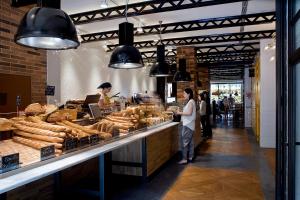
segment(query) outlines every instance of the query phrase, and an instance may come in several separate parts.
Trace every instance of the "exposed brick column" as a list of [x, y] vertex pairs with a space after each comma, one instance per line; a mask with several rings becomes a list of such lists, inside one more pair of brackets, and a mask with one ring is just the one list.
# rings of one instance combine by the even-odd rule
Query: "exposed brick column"
[[13, 8], [10, 6], [11, 0], [0, 0], [0, 66], [0, 73], [9, 74], [13, 74], [27, 76], [31, 76], [31, 101], [34, 102], [46, 103], [45, 89], [46, 83], [47, 64], [46, 51], [44, 50], [36, 50], [15, 44], [14, 39], [14, 35], [21, 20], [24, 15], [31, 7], [28, 6], [19, 8]]
[[184, 89], [190, 87], [195, 93], [197, 89], [196, 87], [196, 83], [197, 63], [195, 55], [195, 48], [193, 47], [180, 46], [182, 47], [177, 47], [177, 56], [176, 60], [177, 64], [177, 70], [179, 67], [179, 59], [186, 59], [186, 66], [187, 70], [191, 75], [192, 81], [190, 82], [182, 83], [178, 82], [177, 85], [177, 100], [180, 104], [181, 103], [184, 101], [183, 97], [183, 93]]

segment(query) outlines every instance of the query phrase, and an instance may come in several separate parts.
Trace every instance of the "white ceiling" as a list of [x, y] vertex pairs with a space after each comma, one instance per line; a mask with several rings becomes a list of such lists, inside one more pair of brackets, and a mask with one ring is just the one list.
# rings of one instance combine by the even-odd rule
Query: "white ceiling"
[[[134, 23], [135, 27], [139, 26], [140, 21], [145, 25], [152, 25], [157, 24], [161, 20], [165, 23], [177, 22], [184, 21], [202, 19], [240, 15], [242, 10], [242, 2], [235, 3], [225, 4], [219, 5], [174, 11], [151, 14], [128, 18], [129, 22]], [[83, 12], [100, 9], [100, 5], [103, 0], [61, 0], [61, 8], [69, 14], [73, 14]], [[79, 34], [84, 34], [118, 29], [118, 24], [125, 21], [125, 16], [124, 18], [91, 23], [76, 26], [79, 31]], [[216, 34], [233, 33], [240, 32], [240, 27], [235, 27], [231, 28], [226, 28], [194, 31], [178, 33], [162, 34], [163, 39], [179, 37], [184, 37]], [[275, 11], [275, 0], [250, 0], [248, 3], [247, 14]], [[245, 27], [244, 32], [275, 29], [275, 22], [270, 24], [256, 25]], [[151, 35], [149, 36], [143, 36], [135, 37], [135, 41], [153, 40], [158, 38], [158, 35]], [[107, 0], [109, 7], [125, 4], [126, 0]], [[93, 44], [88, 46], [101, 47], [104, 45], [104, 41], [99, 42], [93, 42]], [[129, 4], [144, 1], [142, 0], [129, 0]], [[118, 42], [117, 40], [106, 41], [109, 44], [114, 44]], [[87, 44], [83, 44], [80, 46], [84, 46]], [[215, 42], [214, 45], [218, 45]]]

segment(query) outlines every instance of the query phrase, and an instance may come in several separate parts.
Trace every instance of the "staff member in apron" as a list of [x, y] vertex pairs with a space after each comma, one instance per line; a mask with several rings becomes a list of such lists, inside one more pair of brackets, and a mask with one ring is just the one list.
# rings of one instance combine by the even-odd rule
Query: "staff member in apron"
[[[186, 164], [189, 158], [190, 162], [193, 159], [194, 155], [194, 146], [193, 135], [195, 130], [196, 110], [196, 106], [195, 102], [193, 98], [193, 92], [191, 88], [185, 88], [183, 96], [187, 103], [185, 105], [183, 109], [183, 112], [179, 112], [175, 113], [178, 115], [182, 115], [181, 120], [183, 124], [181, 136], [182, 156], [182, 160], [177, 163], [179, 164]], [[189, 152], [189, 155], [186, 154]]]
[[107, 82], [104, 83], [103, 83], [96, 89], [100, 89], [100, 97], [98, 103], [98, 104], [101, 110], [101, 108], [106, 108], [111, 106], [110, 99], [106, 94], [110, 92], [112, 87], [111, 83]]

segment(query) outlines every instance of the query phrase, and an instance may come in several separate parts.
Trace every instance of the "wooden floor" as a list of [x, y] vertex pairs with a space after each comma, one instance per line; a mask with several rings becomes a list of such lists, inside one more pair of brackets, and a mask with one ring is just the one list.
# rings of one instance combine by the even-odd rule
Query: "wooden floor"
[[[255, 158], [252, 148], [249, 141], [248, 135], [245, 129], [225, 129], [215, 128], [213, 139], [206, 141], [201, 147], [195, 162], [190, 164], [189, 163], [163, 197], [164, 200], [183, 200], [187, 199], [194, 200], [257, 200], [265, 199], [262, 189], [257, 167], [251, 164], [251, 159]], [[272, 158], [270, 151], [266, 153]]]

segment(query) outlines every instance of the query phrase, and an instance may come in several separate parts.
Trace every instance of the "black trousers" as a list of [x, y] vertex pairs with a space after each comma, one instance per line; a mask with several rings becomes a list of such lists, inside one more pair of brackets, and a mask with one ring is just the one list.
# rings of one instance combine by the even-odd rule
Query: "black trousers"
[[201, 115], [200, 119], [203, 130], [203, 136], [206, 137], [208, 136], [207, 129], [207, 116], [205, 115]]

